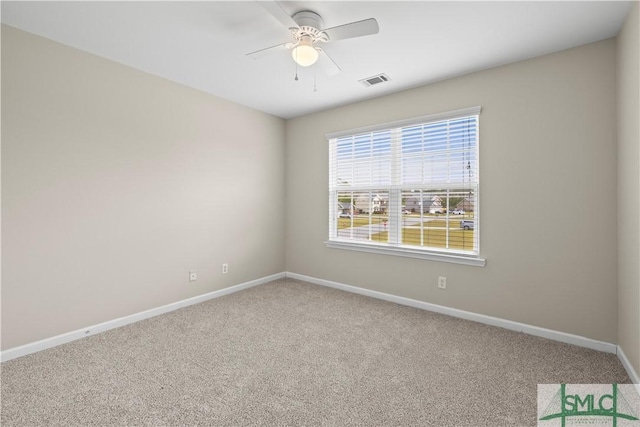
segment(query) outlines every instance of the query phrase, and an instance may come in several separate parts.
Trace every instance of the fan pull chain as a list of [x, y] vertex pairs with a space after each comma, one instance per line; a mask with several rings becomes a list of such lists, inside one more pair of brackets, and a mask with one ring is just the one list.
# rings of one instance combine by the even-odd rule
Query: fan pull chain
[[318, 67], [314, 66], [314, 86], [313, 91], [316, 92], [317, 92], [316, 82], [317, 68]]
[[298, 70], [297, 55], [297, 51], [294, 51], [296, 55], [295, 66], [295, 76], [294, 80], [297, 81], [299, 80], [298, 75]]

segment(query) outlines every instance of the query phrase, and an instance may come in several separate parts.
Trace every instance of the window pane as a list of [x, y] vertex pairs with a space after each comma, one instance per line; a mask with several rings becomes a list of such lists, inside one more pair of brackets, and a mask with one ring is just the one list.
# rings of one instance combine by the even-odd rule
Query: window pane
[[330, 158], [332, 209], [336, 209], [335, 221], [331, 222], [332, 235], [340, 239], [441, 251], [449, 251], [478, 255], [476, 212], [478, 180], [477, 137], [477, 115], [448, 120], [419, 124], [381, 131], [358, 134], [331, 140]]
[[430, 190], [410, 189], [401, 191], [402, 199], [402, 237], [401, 241], [403, 245], [419, 246], [429, 249], [446, 249], [466, 251], [472, 251], [476, 250], [475, 241], [475, 191], [467, 189], [449, 190]]
[[337, 207], [338, 211], [337, 232], [338, 238], [342, 239], [383, 242], [388, 242], [388, 224], [389, 220], [388, 213], [389, 196], [388, 191], [381, 191], [366, 191], [368, 192], [357, 191], [349, 192], [339, 191], [337, 196], [338, 202]]
[[402, 162], [401, 169], [403, 184], [420, 183], [475, 182], [476, 176], [469, 172], [476, 169], [475, 158], [477, 136], [476, 117], [469, 117], [454, 120], [407, 127], [401, 129], [401, 141]]

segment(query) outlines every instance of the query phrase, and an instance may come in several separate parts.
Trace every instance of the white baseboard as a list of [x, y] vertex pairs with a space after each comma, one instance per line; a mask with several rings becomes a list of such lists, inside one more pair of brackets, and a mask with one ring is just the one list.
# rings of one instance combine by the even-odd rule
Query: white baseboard
[[215, 291], [162, 306], [105, 322], [73, 331], [3, 351], [0, 354], [0, 361], [3, 362], [67, 343], [112, 329], [123, 326], [192, 305], [223, 296], [266, 283], [283, 278], [287, 275], [283, 272]]
[[395, 303], [503, 328], [570, 344], [618, 355], [630, 378], [640, 393], [640, 377], [633, 367], [620, 347], [613, 344], [575, 335], [466, 311], [375, 291], [290, 272], [283, 272], [261, 278], [166, 305], [59, 335], [10, 349], [0, 352], [0, 361], [3, 362], [77, 340], [89, 336], [176, 310], [185, 307], [230, 294], [279, 279], [287, 277], [319, 285], [330, 287]]
[[640, 377], [626, 356], [624, 352], [620, 346], [617, 346], [617, 355], [628, 374], [631, 380], [635, 385], [639, 395], [640, 393]]
[[460, 318], [524, 333], [578, 346], [609, 353], [616, 354], [618, 347], [614, 344], [595, 340], [580, 336], [521, 323], [443, 306], [357, 287], [340, 283], [289, 272], [287, 272], [286, 277], [324, 286], [330, 287], [395, 303]]

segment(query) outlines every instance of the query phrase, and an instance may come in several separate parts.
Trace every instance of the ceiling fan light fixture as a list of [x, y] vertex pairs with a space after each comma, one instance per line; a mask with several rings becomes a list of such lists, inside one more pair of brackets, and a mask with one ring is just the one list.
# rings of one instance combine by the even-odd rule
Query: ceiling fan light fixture
[[298, 46], [295, 47], [292, 51], [292, 56], [294, 60], [297, 64], [301, 66], [306, 67], [313, 65], [317, 60], [319, 55], [317, 50], [313, 47], [311, 41], [307, 40], [301, 40]]

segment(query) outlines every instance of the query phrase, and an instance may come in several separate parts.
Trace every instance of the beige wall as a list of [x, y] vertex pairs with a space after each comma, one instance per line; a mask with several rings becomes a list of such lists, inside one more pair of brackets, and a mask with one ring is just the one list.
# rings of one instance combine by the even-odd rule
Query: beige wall
[[639, 123], [640, 111], [640, 18], [640, 7], [637, 2], [626, 20], [622, 30], [618, 37], [618, 86], [618, 103], [617, 107], [618, 121], [618, 266], [619, 283], [618, 322], [618, 342], [637, 373], [640, 373], [640, 227], [638, 222], [640, 217], [640, 127]]
[[[419, 88], [287, 121], [286, 173], [287, 194], [286, 259], [288, 271], [575, 334], [609, 342], [617, 342], [616, 135], [616, 46], [614, 38], [569, 50], [448, 80]], [[488, 260], [485, 268], [325, 248], [328, 232], [327, 150], [326, 133], [477, 105], [484, 107], [480, 119], [481, 256]], [[437, 276], [447, 276], [447, 291], [437, 289]]]
[[[284, 265], [284, 121], [9, 27], [2, 26], [2, 346], [3, 350], [283, 271]], [[188, 283], [189, 269], [198, 270], [198, 282]], [[221, 275], [221, 263], [230, 263], [230, 273]]]

